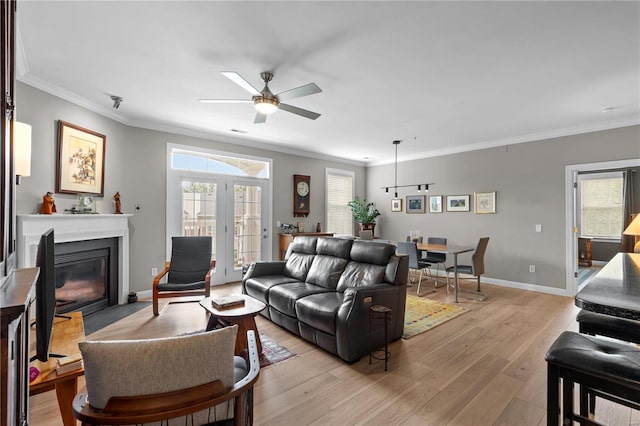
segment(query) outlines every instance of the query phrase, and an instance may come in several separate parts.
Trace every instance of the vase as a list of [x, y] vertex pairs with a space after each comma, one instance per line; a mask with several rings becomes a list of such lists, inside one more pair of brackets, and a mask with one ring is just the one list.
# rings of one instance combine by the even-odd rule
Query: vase
[[375, 227], [376, 223], [373, 222], [369, 223], [364, 223], [360, 222], [358, 223], [359, 227], [359, 231], [367, 230], [371, 230], [372, 232], [372, 236], [375, 236]]

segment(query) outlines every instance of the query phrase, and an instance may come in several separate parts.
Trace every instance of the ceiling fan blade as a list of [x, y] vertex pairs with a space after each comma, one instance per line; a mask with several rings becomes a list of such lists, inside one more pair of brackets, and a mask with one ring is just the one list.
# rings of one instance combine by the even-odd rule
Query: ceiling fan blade
[[257, 89], [241, 76], [235, 72], [221, 72], [224, 76], [228, 78], [235, 83], [253, 95], [256, 96], [260, 95], [260, 93]]
[[257, 112], [254, 120], [254, 124], [258, 124], [265, 123], [266, 121], [267, 116], [268, 115]]
[[310, 111], [287, 104], [281, 103], [279, 105], [279, 109], [308, 118], [314, 120], [321, 116], [321, 114]]
[[231, 99], [199, 99], [200, 102], [205, 103], [253, 103], [253, 101], [251, 100]]
[[310, 83], [305, 85], [282, 92], [276, 95], [280, 101], [292, 99], [310, 95], [322, 92], [322, 90], [314, 83]]

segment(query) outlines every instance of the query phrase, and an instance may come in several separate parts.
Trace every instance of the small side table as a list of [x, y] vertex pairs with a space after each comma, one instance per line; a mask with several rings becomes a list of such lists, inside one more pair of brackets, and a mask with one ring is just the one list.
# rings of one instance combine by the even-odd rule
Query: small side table
[[[384, 349], [378, 350], [374, 350], [372, 349], [369, 355], [369, 362], [371, 365], [371, 359], [385, 360], [385, 372], [387, 369], [388, 361], [391, 355], [388, 349], [388, 326], [391, 321], [391, 309], [389, 306], [381, 305], [372, 305], [369, 310], [369, 326], [370, 330], [382, 323], [384, 330]], [[377, 356], [375, 352], [383, 352], [383, 357]]]

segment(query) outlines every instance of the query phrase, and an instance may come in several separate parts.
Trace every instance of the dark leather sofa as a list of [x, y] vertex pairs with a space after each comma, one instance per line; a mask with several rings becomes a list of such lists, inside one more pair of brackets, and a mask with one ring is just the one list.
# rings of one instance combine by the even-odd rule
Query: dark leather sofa
[[395, 246], [391, 244], [329, 237], [297, 236], [289, 246], [284, 261], [253, 262], [242, 279], [243, 292], [265, 303], [268, 307], [260, 313], [275, 323], [330, 352], [350, 363], [357, 361], [360, 357], [384, 345], [384, 331], [381, 326], [369, 327], [369, 307], [378, 303], [392, 308], [391, 320], [388, 326], [388, 341], [401, 338], [403, 332], [408, 268], [408, 256], [395, 254]]

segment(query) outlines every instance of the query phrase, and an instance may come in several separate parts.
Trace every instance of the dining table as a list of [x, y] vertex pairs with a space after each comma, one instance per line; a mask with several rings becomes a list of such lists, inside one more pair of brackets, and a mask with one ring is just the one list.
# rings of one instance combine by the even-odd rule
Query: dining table
[[575, 304], [582, 309], [602, 314], [640, 321], [640, 253], [618, 253], [575, 295]]
[[454, 265], [454, 302], [458, 304], [459, 282], [457, 271], [458, 265], [458, 255], [463, 253], [470, 252], [475, 250], [475, 246], [433, 244], [434, 243], [417, 243], [417, 249], [420, 251], [453, 255]]

